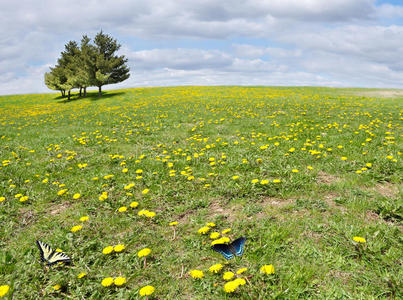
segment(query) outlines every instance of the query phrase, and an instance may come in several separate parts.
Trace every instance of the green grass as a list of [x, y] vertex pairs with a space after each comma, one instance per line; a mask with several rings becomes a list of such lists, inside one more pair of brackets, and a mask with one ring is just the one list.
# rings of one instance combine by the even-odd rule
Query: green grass
[[[57, 298], [70, 299], [138, 299], [141, 286], [155, 286], [154, 299], [308, 299], [369, 299], [402, 297], [402, 138], [403, 98], [372, 98], [348, 94], [349, 90], [320, 88], [250, 87], [174, 87], [169, 88], [143, 88], [108, 92], [101, 98], [94, 96], [65, 102], [54, 94], [6, 96], [0, 97], [0, 196], [6, 199], [0, 203], [0, 285], [10, 285], [9, 297], [15, 299]], [[209, 222], [217, 224], [210, 232], [232, 228], [226, 235], [232, 239], [242, 236], [247, 237], [244, 256], [228, 261], [210, 248], [209, 234], [201, 235], [198, 230]], [[72, 258], [73, 264], [48, 268], [41, 265], [35, 243], [37, 239], [61, 249]], [[247, 279], [245, 284], [229, 295], [224, 290], [223, 272], [237, 270], [244, 267], [249, 269], [238, 277]], [[127, 283], [121, 287], [102, 287], [101, 282], [105, 277], [126, 277]], [[124, 243], [126, 249], [120, 253], [104, 255], [102, 251], [105, 247]], [[151, 249], [146, 268], [136, 253], [146, 247]], [[208, 267], [221, 262], [225, 266], [219, 274], [211, 274]], [[260, 267], [272, 264], [276, 274], [260, 274]], [[204, 272], [203, 279], [193, 279], [188, 273], [195, 268]], [[152, 219], [137, 214], [143, 208], [157, 213]], [[366, 244], [355, 244], [354, 236], [366, 238]], [[172, 227], [167, 224], [177, 220], [175, 241]], [[26, 202], [20, 202], [17, 194], [30, 197]], [[101, 202], [98, 196], [107, 191], [108, 198]], [[82, 230], [71, 232], [71, 227], [82, 224]], [[133, 200], [140, 204], [136, 209], [128, 206]], [[81, 271], [88, 274], [83, 279], [76, 278]], [[122, 206], [129, 207], [125, 213], [117, 211]], [[79, 222], [82, 216], [90, 216], [87, 222]], [[64, 195], [57, 195], [62, 189], [68, 189]], [[75, 193], [80, 193], [80, 199], [72, 199]], [[56, 291], [52, 288], [57, 284], [62, 287]], [[109, 179], [102, 178], [108, 174], [115, 175]], [[124, 189], [130, 182], [133, 188]], [[77, 164], [88, 164], [83, 169]]]

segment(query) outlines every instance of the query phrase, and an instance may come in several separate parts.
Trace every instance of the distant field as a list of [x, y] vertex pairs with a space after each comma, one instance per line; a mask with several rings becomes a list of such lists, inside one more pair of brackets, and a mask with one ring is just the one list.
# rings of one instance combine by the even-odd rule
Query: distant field
[[[57, 94], [0, 96], [0, 285], [10, 285], [7, 299], [145, 299], [138, 291], [149, 284], [156, 289], [149, 299], [366, 299], [402, 297], [402, 260], [403, 96], [380, 99], [379, 95], [355, 96], [355, 91], [322, 88], [238, 87], [174, 87], [170, 88], [141, 88], [106, 92], [102, 98], [93, 96], [65, 103]], [[227, 261], [210, 247], [214, 231], [233, 240], [243, 235], [247, 238], [243, 256]], [[72, 265], [41, 266], [36, 239], [61, 250], [72, 258]], [[106, 278], [125, 277], [122, 285], [102, 286], [102, 281]], [[234, 292], [230, 292], [224, 284], [242, 277]], [[263, 265], [273, 265], [275, 274], [263, 274], [260, 270]], [[106, 254], [109, 246], [124, 245], [123, 251]], [[137, 256], [143, 247], [152, 250], [145, 260]], [[189, 274], [193, 270], [203, 271], [204, 277], [196, 279]], [[223, 264], [217, 274], [208, 270], [214, 264]], [[224, 272], [235, 272], [233, 279], [223, 279]], [[211, 222], [206, 230], [206, 235], [197, 232]], [[240, 268], [248, 268], [242, 274], [235, 274]]]

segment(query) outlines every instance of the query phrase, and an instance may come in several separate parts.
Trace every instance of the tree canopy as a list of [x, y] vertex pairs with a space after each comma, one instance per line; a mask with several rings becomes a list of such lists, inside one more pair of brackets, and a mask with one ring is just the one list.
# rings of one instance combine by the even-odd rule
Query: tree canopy
[[130, 77], [129, 69], [126, 64], [128, 61], [124, 55], [119, 56], [115, 53], [120, 49], [121, 45], [112, 37], [100, 31], [95, 37], [92, 44], [90, 37], [84, 35], [81, 40], [79, 45], [76, 41], [69, 41], [65, 46], [65, 48], [57, 62], [55, 66], [50, 68], [50, 71], [45, 73], [44, 78], [46, 86], [50, 89], [60, 91], [63, 97], [67, 96], [69, 100], [71, 89], [78, 88], [81, 97], [83, 90], [86, 97], [86, 88], [92, 86], [98, 87], [100, 97], [102, 94], [102, 86], [122, 82]]

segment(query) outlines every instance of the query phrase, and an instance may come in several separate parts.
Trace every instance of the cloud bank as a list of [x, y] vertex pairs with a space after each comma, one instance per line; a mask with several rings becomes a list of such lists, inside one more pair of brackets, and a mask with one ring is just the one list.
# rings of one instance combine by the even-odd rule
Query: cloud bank
[[97, 0], [19, 1], [3, 0], [0, 5], [0, 94], [43, 92], [49, 91], [43, 83], [43, 75], [56, 60], [67, 41], [80, 39], [84, 33], [93, 36], [101, 29], [117, 38], [122, 45], [121, 53], [127, 55], [131, 69], [131, 79], [110, 88], [144, 86], [189, 85], [300, 85], [386, 87], [403, 88], [403, 5], [397, 5], [390, 1], [360, 0], [230, 0], [215, 1], [164, 0], [134, 1], [126, 0], [104, 1]]

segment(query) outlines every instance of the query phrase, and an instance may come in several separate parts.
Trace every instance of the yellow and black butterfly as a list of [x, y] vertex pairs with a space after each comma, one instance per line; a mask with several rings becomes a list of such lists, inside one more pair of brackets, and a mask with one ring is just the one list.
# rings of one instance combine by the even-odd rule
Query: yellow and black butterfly
[[71, 261], [70, 257], [63, 253], [64, 252], [59, 252], [55, 250], [54, 250], [47, 244], [38, 240], [37, 239], [36, 243], [40, 251], [41, 261], [46, 262], [48, 266], [59, 263], [70, 263]]

